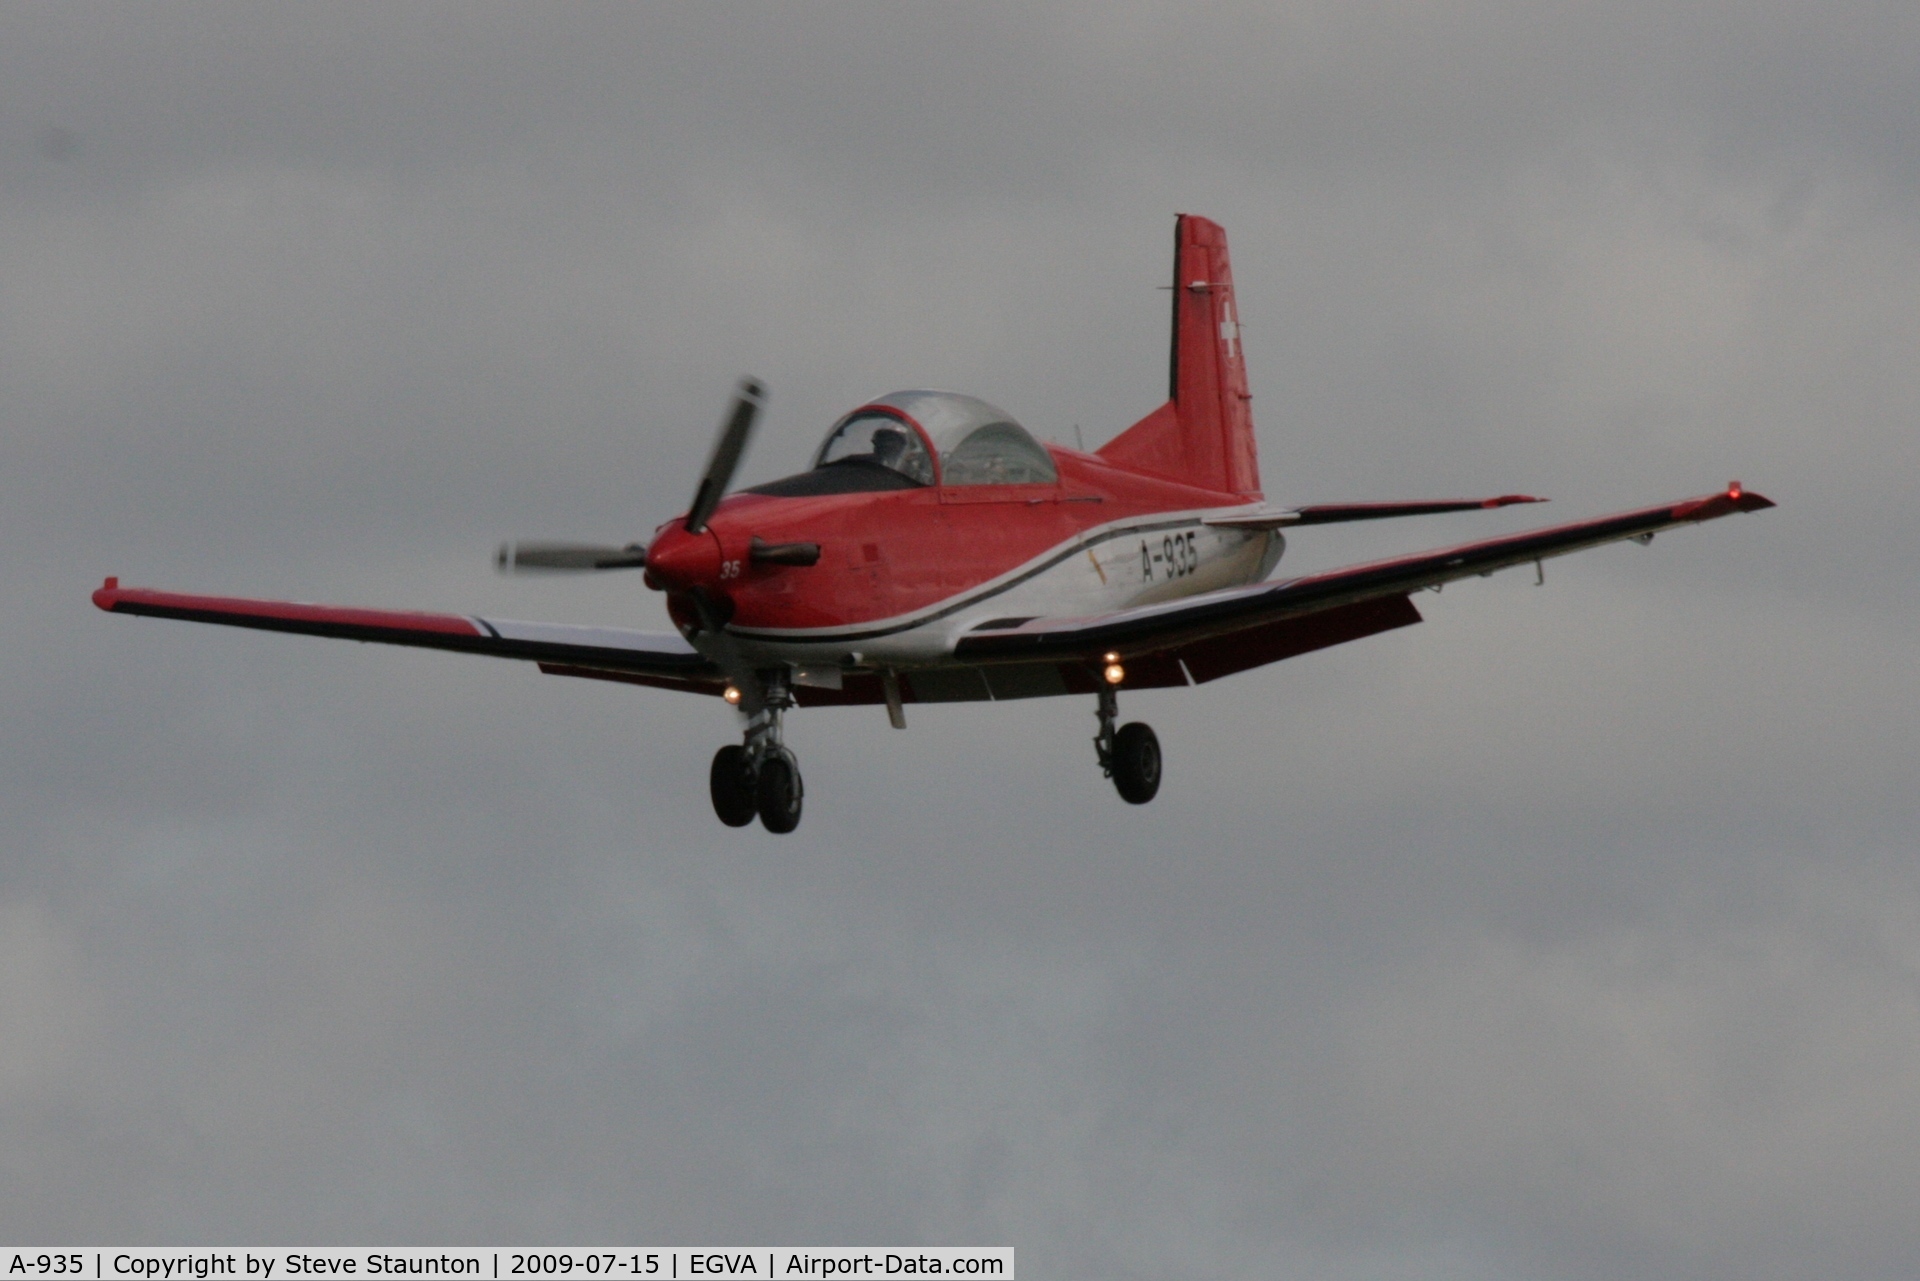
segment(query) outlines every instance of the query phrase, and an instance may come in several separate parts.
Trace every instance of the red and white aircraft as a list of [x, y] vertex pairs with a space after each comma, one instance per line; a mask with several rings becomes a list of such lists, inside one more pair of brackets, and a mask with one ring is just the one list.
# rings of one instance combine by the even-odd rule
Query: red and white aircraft
[[1263, 501], [1225, 233], [1212, 221], [1183, 215], [1177, 220], [1169, 400], [1094, 453], [1040, 444], [1003, 411], [970, 396], [934, 391], [897, 392], [856, 408], [834, 425], [808, 471], [727, 496], [764, 394], [757, 382], [743, 380], [688, 512], [659, 527], [644, 548], [530, 542], [501, 548], [502, 569], [643, 569], [646, 585], [663, 593], [678, 634], [177, 594], [122, 586], [112, 577], [92, 597], [101, 610], [525, 659], [547, 672], [722, 696], [744, 715], [744, 743], [719, 749], [710, 772], [712, 802], [723, 823], [791, 832], [801, 817], [803, 783], [782, 735], [782, 714], [796, 706], [883, 704], [898, 729], [907, 703], [1095, 695], [1098, 762], [1127, 802], [1148, 802], [1161, 783], [1160, 745], [1147, 724], [1116, 725], [1118, 690], [1202, 684], [1249, 668], [1420, 621], [1410, 593], [1618, 540], [1649, 542], [1658, 530], [1774, 505], [1737, 484], [1703, 497], [1295, 578], [1268, 581], [1290, 527], [1538, 502], [1523, 495], [1456, 501], [1277, 507]]

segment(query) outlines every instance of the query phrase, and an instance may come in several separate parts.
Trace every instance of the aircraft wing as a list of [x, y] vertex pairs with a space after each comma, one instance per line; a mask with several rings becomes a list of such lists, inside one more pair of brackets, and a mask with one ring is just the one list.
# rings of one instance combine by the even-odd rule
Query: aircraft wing
[[[1737, 483], [1722, 492], [1680, 502], [1358, 565], [1300, 578], [1227, 589], [1085, 618], [1036, 618], [1008, 626], [987, 625], [964, 636], [956, 645], [955, 659], [983, 664], [1077, 660], [1096, 665], [1111, 652], [1129, 662], [1129, 685], [1135, 668], [1156, 672], [1176, 659], [1193, 681], [1201, 682], [1290, 656], [1420, 621], [1409, 593], [1625, 539], [1649, 540], [1657, 531], [1775, 505], [1761, 495], [1743, 491]], [[1176, 668], [1152, 683], [1185, 683]]]
[[337, 607], [303, 603], [189, 595], [122, 586], [111, 577], [92, 597], [96, 606], [105, 611], [370, 642], [446, 650], [539, 662], [543, 670], [585, 675], [612, 674], [641, 683], [717, 691], [725, 676], [677, 634], [562, 624], [537, 623], [444, 614]]

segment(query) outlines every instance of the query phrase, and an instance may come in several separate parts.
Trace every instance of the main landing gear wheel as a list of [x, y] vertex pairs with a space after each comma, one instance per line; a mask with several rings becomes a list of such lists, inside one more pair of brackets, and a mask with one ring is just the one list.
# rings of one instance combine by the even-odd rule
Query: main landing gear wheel
[[724, 824], [731, 827], [742, 827], [751, 823], [757, 814], [757, 801], [753, 775], [746, 750], [737, 744], [721, 747], [714, 757], [710, 769], [710, 790], [715, 813]]
[[1151, 801], [1158, 792], [1162, 775], [1162, 754], [1155, 732], [1145, 723], [1130, 723], [1117, 729], [1117, 690], [1110, 684], [1100, 687], [1097, 711], [1099, 730], [1094, 740], [1098, 760], [1103, 772], [1112, 779], [1119, 794], [1128, 803], [1139, 805]]
[[756, 788], [759, 815], [765, 828], [770, 832], [778, 834], [788, 833], [796, 829], [802, 816], [803, 786], [798, 770], [787, 756], [775, 755], [763, 761], [760, 768]]
[[1129, 723], [1119, 729], [1114, 738], [1112, 750], [1112, 777], [1117, 790], [1125, 801], [1137, 805], [1151, 801], [1157, 793], [1161, 781], [1162, 765], [1161, 749], [1154, 731], [1146, 723]]

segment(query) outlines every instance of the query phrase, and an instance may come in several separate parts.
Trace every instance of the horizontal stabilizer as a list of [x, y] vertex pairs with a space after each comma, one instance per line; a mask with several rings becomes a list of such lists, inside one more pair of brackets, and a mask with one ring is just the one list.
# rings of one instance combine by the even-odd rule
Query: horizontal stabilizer
[[1320, 505], [1291, 509], [1268, 509], [1207, 519], [1204, 523], [1216, 527], [1260, 530], [1497, 508], [1518, 504], [1544, 502], [1549, 500], [1525, 495], [1506, 495], [1492, 498], [1395, 503], [1371, 503]]

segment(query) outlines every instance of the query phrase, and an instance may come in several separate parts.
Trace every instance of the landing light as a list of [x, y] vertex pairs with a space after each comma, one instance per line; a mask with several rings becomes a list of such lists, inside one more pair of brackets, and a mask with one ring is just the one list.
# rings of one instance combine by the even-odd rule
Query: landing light
[[735, 686], [729, 685], [724, 689], [723, 698], [729, 705], [738, 705], [741, 699], [741, 691]]
[[[1125, 671], [1123, 665], [1116, 661], [1109, 661], [1105, 667], [1103, 673], [1105, 681], [1109, 684], [1117, 686], [1123, 682], [1125, 677]], [[1114, 656], [1109, 655], [1109, 660]]]

